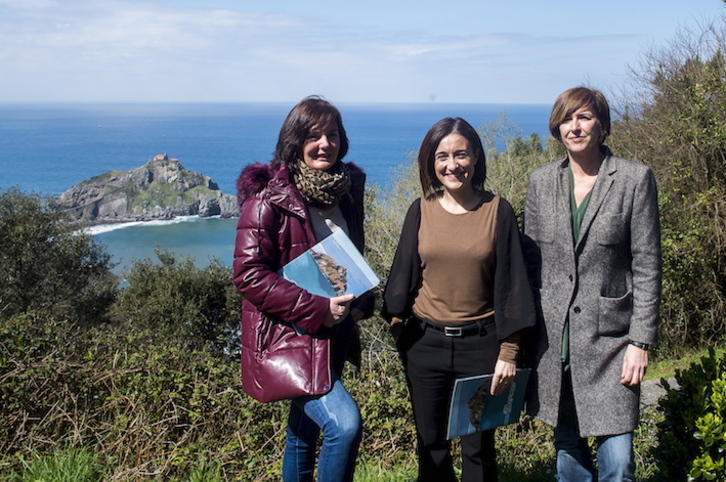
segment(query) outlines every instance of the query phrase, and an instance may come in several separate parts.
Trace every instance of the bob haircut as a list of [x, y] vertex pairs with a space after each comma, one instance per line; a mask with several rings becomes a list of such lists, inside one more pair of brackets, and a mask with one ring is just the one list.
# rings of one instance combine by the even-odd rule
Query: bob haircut
[[609, 105], [603, 94], [597, 90], [584, 87], [576, 87], [567, 90], [558, 96], [553, 106], [549, 121], [549, 128], [551, 135], [559, 141], [562, 141], [559, 127], [565, 120], [570, 115], [575, 111], [581, 108], [587, 108], [592, 110], [595, 117], [600, 125], [603, 134], [600, 144], [602, 144], [609, 135], [611, 126], [610, 121], [610, 112]]
[[472, 178], [472, 185], [477, 189], [482, 188], [486, 178], [486, 161], [483, 147], [479, 136], [475, 129], [464, 119], [447, 117], [439, 121], [430, 128], [423, 140], [418, 155], [418, 163], [421, 186], [426, 199], [432, 199], [443, 187], [436, 175], [434, 164], [436, 151], [441, 141], [450, 134], [459, 134], [467, 140], [475, 158], [474, 171]]
[[349, 146], [349, 142], [344, 128], [339, 110], [329, 102], [318, 96], [309, 96], [300, 101], [289, 113], [282, 125], [272, 160], [272, 165], [286, 164], [291, 168], [295, 169], [297, 159], [301, 158], [304, 144], [310, 133], [315, 126], [324, 126], [332, 123], [336, 124], [339, 132], [340, 146], [337, 161], [342, 159], [347, 153]]

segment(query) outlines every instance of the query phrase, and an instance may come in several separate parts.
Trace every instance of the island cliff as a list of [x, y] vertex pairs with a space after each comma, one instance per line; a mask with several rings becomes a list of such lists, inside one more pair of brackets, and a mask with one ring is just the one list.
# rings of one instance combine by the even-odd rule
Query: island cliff
[[187, 170], [175, 159], [170, 159], [165, 155], [158, 155], [140, 167], [125, 171], [112, 171], [86, 180], [73, 186], [59, 197], [59, 202], [71, 212], [74, 220], [87, 222], [92, 225], [124, 222], [174, 219], [178, 216], [197, 215], [203, 217], [215, 216], [228, 217], [238, 217], [238, 205], [235, 196], [223, 193], [215, 182], [200, 173]]

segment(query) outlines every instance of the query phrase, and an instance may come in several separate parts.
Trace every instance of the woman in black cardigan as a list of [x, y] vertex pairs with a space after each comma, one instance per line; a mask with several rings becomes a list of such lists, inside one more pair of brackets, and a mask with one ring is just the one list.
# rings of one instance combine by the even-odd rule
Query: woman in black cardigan
[[[520, 331], [535, 324], [535, 311], [522, 253], [519, 234], [513, 210], [507, 201], [483, 189], [486, 173], [484, 150], [476, 130], [463, 119], [446, 118], [435, 124], [424, 138], [418, 157], [423, 197], [414, 201], [407, 214], [384, 296], [384, 316], [388, 319], [402, 357], [410, 390], [418, 438], [419, 481], [456, 481], [445, 428], [454, 381], [458, 378], [494, 373], [489, 393], [500, 394], [515, 376]], [[462, 436], [463, 481], [497, 480], [493, 429]]]

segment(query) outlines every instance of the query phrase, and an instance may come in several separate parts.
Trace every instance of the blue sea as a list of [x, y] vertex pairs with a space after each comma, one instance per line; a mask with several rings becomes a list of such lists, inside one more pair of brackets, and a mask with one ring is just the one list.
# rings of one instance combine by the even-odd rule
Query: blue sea
[[[55, 195], [88, 178], [112, 170], [125, 170], [140, 166], [158, 154], [166, 154], [171, 158], [177, 158], [184, 167], [211, 177], [223, 192], [234, 194], [235, 181], [243, 167], [252, 162], [268, 162], [274, 148], [280, 126], [293, 104], [287, 103], [243, 104], [0, 104], [0, 190], [16, 186], [23, 190]], [[463, 117], [475, 127], [497, 121], [501, 113], [518, 126], [525, 137], [534, 132], [544, 139], [549, 135], [547, 128], [550, 105], [458, 104], [338, 104], [351, 144], [346, 160], [355, 162], [368, 173], [368, 182], [386, 189], [393, 170], [398, 166], [409, 163], [428, 129], [444, 116]], [[231, 265], [236, 220], [186, 218], [172, 222], [136, 224], [97, 229], [94, 236], [106, 246], [121, 273], [134, 259], [155, 258], [154, 249], [158, 246], [176, 253], [193, 257], [201, 267], [214, 258]]]

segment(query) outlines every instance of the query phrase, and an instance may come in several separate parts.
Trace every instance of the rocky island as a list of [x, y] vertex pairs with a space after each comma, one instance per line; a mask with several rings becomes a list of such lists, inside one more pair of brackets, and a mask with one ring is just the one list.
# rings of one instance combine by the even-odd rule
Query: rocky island
[[144, 165], [127, 171], [112, 171], [93, 177], [73, 186], [59, 197], [59, 202], [71, 212], [75, 220], [85, 222], [91, 225], [138, 221], [167, 220], [180, 216], [193, 216], [208, 217], [212, 216], [231, 217], [238, 217], [238, 207], [236, 197], [219, 190], [218, 185], [209, 178], [200, 173], [187, 170], [175, 159], [170, 159], [166, 154], [155, 156]]

